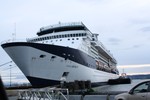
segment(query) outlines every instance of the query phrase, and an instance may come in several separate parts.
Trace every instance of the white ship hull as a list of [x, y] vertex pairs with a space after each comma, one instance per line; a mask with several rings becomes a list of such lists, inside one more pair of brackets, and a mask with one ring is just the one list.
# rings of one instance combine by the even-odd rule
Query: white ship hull
[[[60, 82], [64, 72], [68, 72], [68, 74], [66, 78], [66, 82], [74, 82], [75, 80], [82, 81], [80, 80], [85, 81], [90, 80], [93, 86], [98, 85], [99, 85], [106, 82], [110, 79], [113, 79], [118, 78], [118, 75], [116, 74], [98, 70], [92, 66], [96, 66], [94, 58], [93, 58], [79, 50], [66, 47], [51, 45], [36, 43], [19, 42], [15, 42], [13, 43], [7, 43], [2, 45], [2, 46], [8, 54], [13, 60], [21, 70], [31, 83], [34, 86], [40, 86], [55, 85], [60, 84]], [[88, 66], [87, 62], [91, 64], [92, 65]]]

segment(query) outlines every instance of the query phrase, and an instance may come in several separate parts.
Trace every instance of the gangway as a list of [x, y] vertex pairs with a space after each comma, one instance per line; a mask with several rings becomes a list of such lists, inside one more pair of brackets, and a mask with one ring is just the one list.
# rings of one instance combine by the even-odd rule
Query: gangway
[[69, 100], [69, 93], [68, 89], [62, 88], [54, 88], [46, 87], [48, 88], [43, 88], [37, 89], [33, 88], [35, 89], [30, 89], [18, 90], [18, 100]]

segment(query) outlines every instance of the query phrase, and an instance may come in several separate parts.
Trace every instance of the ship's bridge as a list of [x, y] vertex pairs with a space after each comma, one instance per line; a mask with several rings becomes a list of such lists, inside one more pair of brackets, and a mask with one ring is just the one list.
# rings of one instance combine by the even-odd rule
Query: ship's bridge
[[38, 36], [44, 35], [57, 32], [70, 31], [84, 30], [88, 30], [86, 26], [81, 22], [74, 22], [70, 23], [61, 23], [54, 25], [44, 27], [40, 28], [40, 31], [38, 32], [37, 33]]

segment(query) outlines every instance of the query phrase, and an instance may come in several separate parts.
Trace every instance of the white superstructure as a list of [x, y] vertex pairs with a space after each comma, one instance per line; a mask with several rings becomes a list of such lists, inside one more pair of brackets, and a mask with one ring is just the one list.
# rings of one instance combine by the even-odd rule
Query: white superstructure
[[27, 41], [25, 42], [11, 42], [2, 44], [2, 46], [8, 54], [12, 59], [18, 66], [22, 71], [31, 83], [32, 85], [37, 86], [41, 86], [54, 85], [59, 84], [62, 79], [63, 79], [67, 82], [72, 82], [76, 80], [81, 80], [85, 81], [90, 80], [93, 85], [95, 85], [103, 83], [108, 81], [108, 79], [118, 78], [118, 71], [116, 67], [117, 62], [116, 61], [110, 52], [104, 47], [102, 43], [98, 41], [98, 34], [94, 34], [81, 22], [74, 22], [72, 23], [58, 23], [60, 24], [44, 27], [42, 27], [38, 33], [37, 32], [38, 37], [27, 39]]

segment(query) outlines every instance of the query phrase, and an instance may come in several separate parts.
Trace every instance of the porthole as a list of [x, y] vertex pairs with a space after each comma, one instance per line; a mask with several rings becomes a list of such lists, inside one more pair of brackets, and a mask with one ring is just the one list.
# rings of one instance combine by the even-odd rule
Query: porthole
[[42, 58], [46, 57], [46, 55], [41, 55], [38, 57]]

